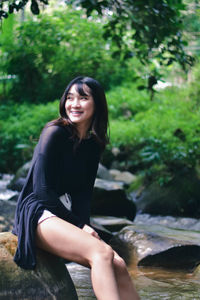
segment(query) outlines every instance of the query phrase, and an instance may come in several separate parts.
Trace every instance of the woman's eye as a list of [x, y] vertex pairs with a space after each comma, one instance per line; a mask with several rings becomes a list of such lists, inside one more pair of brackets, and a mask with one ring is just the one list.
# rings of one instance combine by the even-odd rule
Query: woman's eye
[[72, 97], [71, 96], [67, 96], [66, 100], [67, 99], [68, 100], [72, 100]]
[[83, 96], [79, 99], [83, 100], [87, 100], [89, 98], [87, 96]]

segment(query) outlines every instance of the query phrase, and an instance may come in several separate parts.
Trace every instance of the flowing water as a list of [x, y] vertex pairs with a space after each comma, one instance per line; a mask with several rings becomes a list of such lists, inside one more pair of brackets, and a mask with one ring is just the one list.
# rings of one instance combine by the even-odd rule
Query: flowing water
[[18, 194], [18, 192], [7, 189], [7, 186], [13, 178], [15, 176], [8, 174], [0, 174], [0, 200], [6, 200], [4, 201], [8, 200]]
[[[142, 300], [153, 300], [157, 299], [168, 300], [186, 300], [190, 299], [193, 300], [200, 299], [200, 271], [193, 274], [182, 273], [162, 270], [160, 269], [152, 269], [142, 268], [136, 270], [129, 268], [130, 273], [137, 290]], [[66, 265], [74, 282], [77, 290], [78, 295], [80, 300], [92, 300], [96, 299], [92, 290], [90, 276], [90, 271], [86, 268], [74, 263]]]
[[139, 272], [130, 271], [134, 282], [141, 298], [142, 299], [175, 299], [173, 300], [182, 299], [200, 299], [200, 274], [189, 274], [162, 270], [160, 269], [141, 269], [137, 271]]

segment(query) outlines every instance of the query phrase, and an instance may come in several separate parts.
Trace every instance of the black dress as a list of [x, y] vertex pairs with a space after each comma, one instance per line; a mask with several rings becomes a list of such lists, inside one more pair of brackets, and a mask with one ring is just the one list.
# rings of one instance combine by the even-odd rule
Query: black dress
[[[67, 127], [64, 127], [52, 125], [44, 128], [39, 141], [35, 149], [31, 167], [27, 176], [25, 184], [19, 196], [15, 216], [15, 222], [13, 231], [18, 237], [18, 246], [13, 260], [21, 267], [28, 269], [34, 269], [36, 262], [35, 231], [40, 218], [45, 208], [57, 216], [81, 228], [86, 224], [89, 224], [90, 210], [90, 205], [94, 183], [97, 171], [100, 155], [100, 148], [93, 137], [82, 140], [77, 149], [74, 151], [74, 142]], [[66, 193], [70, 195], [72, 202], [72, 207], [69, 211], [58, 198]]]

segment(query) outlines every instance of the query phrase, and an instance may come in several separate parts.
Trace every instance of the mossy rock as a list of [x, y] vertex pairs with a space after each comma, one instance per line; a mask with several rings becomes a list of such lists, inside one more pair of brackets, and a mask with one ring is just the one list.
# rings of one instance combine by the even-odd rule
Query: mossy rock
[[168, 184], [161, 187], [156, 181], [144, 189], [140, 195], [136, 200], [136, 205], [139, 212], [146, 213], [153, 215], [160, 215], [164, 216], [168, 215], [173, 216], [200, 218], [200, 181], [195, 170], [184, 169], [177, 173], [173, 180]]
[[38, 249], [37, 254], [37, 265], [35, 270], [25, 270], [17, 266], [13, 260], [13, 258], [17, 245], [17, 237], [9, 232], [1, 232], [0, 237], [0, 299], [8, 300], [9, 299], [21, 300], [30, 299], [44, 300], [51, 299], [61, 300], [65, 299], [70, 300], [77, 300], [78, 298], [74, 285], [66, 267], [60, 258]]

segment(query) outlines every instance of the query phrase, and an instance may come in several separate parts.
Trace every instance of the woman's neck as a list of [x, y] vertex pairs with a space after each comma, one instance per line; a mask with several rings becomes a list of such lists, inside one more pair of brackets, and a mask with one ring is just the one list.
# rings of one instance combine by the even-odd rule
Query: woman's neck
[[89, 129], [90, 126], [85, 127], [87, 126], [77, 126], [76, 129], [77, 127], [77, 131], [78, 133], [79, 139], [85, 139], [88, 137], [89, 131], [88, 133]]

